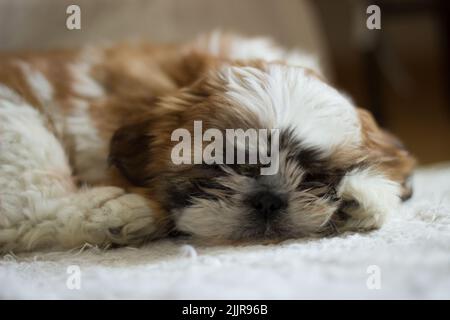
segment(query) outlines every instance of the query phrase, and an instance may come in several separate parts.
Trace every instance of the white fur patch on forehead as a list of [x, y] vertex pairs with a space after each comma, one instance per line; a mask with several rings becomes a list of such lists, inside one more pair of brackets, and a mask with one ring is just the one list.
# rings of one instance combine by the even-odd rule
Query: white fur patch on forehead
[[273, 64], [268, 64], [266, 71], [251, 67], [225, 67], [222, 71], [221, 76], [225, 83], [226, 89], [226, 96], [233, 104], [247, 109], [257, 115], [262, 123], [269, 128], [287, 129], [291, 128], [296, 136], [307, 146], [317, 148], [326, 154], [332, 152], [337, 147], [355, 147], [360, 145], [362, 139], [359, 119], [355, 108], [347, 99], [336, 90], [310, 74], [303, 68]]
[[337, 190], [337, 195], [344, 200], [351, 200], [356, 201], [358, 205], [345, 212], [352, 217], [343, 228], [345, 229], [370, 229], [380, 227], [389, 214], [397, 209], [400, 202], [400, 187], [398, 183], [387, 178], [382, 174], [378, 172], [373, 168], [358, 168], [346, 173], [341, 182]]

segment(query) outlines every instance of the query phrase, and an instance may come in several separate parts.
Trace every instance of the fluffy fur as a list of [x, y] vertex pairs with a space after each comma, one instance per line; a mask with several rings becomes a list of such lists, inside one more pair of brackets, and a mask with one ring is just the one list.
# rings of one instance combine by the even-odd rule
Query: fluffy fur
[[[32, 250], [40, 248], [72, 248], [88, 243], [105, 246], [113, 244], [133, 244], [181, 232], [208, 243], [230, 241], [272, 241], [293, 237], [329, 235], [344, 230], [368, 230], [379, 227], [389, 212], [410, 193], [406, 182], [414, 163], [413, 159], [394, 137], [378, 128], [369, 113], [358, 108], [323, 80], [317, 63], [309, 56], [297, 51], [287, 51], [264, 39], [248, 39], [237, 36], [213, 33], [186, 44], [175, 46], [131, 45], [29, 54], [13, 53], [0, 55], [0, 248], [1, 252]], [[214, 128], [223, 132], [231, 128], [275, 128], [281, 131], [279, 172], [271, 176], [259, 176], [260, 165], [175, 165], [170, 158], [172, 146], [171, 133], [178, 127], [193, 131], [193, 121], [202, 120], [204, 128]], [[277, 206], [275, 215], [269, 219], [258, 207], [265, 196]]]

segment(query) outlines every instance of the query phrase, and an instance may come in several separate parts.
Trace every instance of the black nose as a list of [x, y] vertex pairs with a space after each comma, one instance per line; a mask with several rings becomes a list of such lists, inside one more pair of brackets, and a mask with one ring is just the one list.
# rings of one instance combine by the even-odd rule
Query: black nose
[[282, 209], [286, 207], [286, 201], [280, 196], [271, 192], [267, 191], [263, 191], [255, 194], [250, 197], [250, 204], [252, 207], [254, 209], [266, 219], [269, 219], [275, 216]]

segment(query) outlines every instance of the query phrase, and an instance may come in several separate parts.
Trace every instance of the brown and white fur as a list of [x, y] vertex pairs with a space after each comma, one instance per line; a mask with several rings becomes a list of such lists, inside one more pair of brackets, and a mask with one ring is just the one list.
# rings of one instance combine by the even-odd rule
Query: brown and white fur
[[[378, 127], [368, 112], [358, 108], [324, 80], [314, 59], [297, 51], [287, 51], [264, 39], [248, 39], [233, 35], [214, 33], [186, 44], [162, 46], [131, 44], [97, 48], [26, 53], [0, 53], [0, 252], [72, 248], [88, 243], [93, 245], [132, 244], [166, 236], [174, 230], [209, 243], [248, 240], [264, 241], [306, 236], [321, 236], [347, 230], [368, 230], [380, 227], [388, 214], [394, 212], [402, 197], [407, 197], [410, 191], [406, 184], [415, 161], [395, 138]], [[169, 137], [177, 127], [192, 130], [193, 120], [202, 120], [204, 128], [277, 128], [281, 130], [279, 173], [271, 176], [259, 176], [251, 165], [174, 165], [169, 155], [174, 144]], [[261, 218], [251, 199], [259, 201], [261, 194], [273, 195], [282, 201], [274, 218]]]

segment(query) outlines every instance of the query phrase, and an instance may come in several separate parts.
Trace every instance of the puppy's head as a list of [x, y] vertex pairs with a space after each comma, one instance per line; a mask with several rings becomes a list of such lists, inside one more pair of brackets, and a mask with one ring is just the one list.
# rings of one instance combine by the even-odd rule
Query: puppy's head
[[[401, 197], [410, 193], [406, 181], [411, 172], [414, 160], [395, 138], [378, 127], [368, 112], [355, 108], [349, 100], [306, 69], [272, 63], [253, 62], [249, 65], [233, 64], [213, 70], [197, 82], [175, 94], [161, 99], [141, 120], [123, 127], [116, 132], [111, 143], [111, 159], [124, 177], [134, 185], [145, 188], [147, 196], [160, 203], [179, 231], [210, 240], [275, 239], [329, 234], [341, 230], [369, 229], [379, 227], [387, 213], [394, 210]], [[267, 149], [275, 142], [274, 133], [278, 132], [276, 154], [277, 170], [267, 175], [261, 174], [261, 169], [267, 165], [258, 161], [252, 164], [227, 163], [226, 133], [227, 129], [268, 129]], [[192, 137], [191, 150], [184, 163], [174, 163], [173, 156], [179, 142], [171, 135], [178, 129], [184, 129]], [[216, 144], [214, 153], [205, 150], [214, 139], [204, 136], [200, 147], [195, 142], [195, 121], [201, 121], [203, 133], [210, 129], [224, 137], [223, 144]], [[195, 159], [195, 148], [200, 148], [201, 155], [223, 156], [224, 162], [218, 164], [203, 156], [199, 161]], [[248, 145], [243, 145], [248, 160], [255, 150]], [[233, 147], [236, 154], [239, 147]]]

